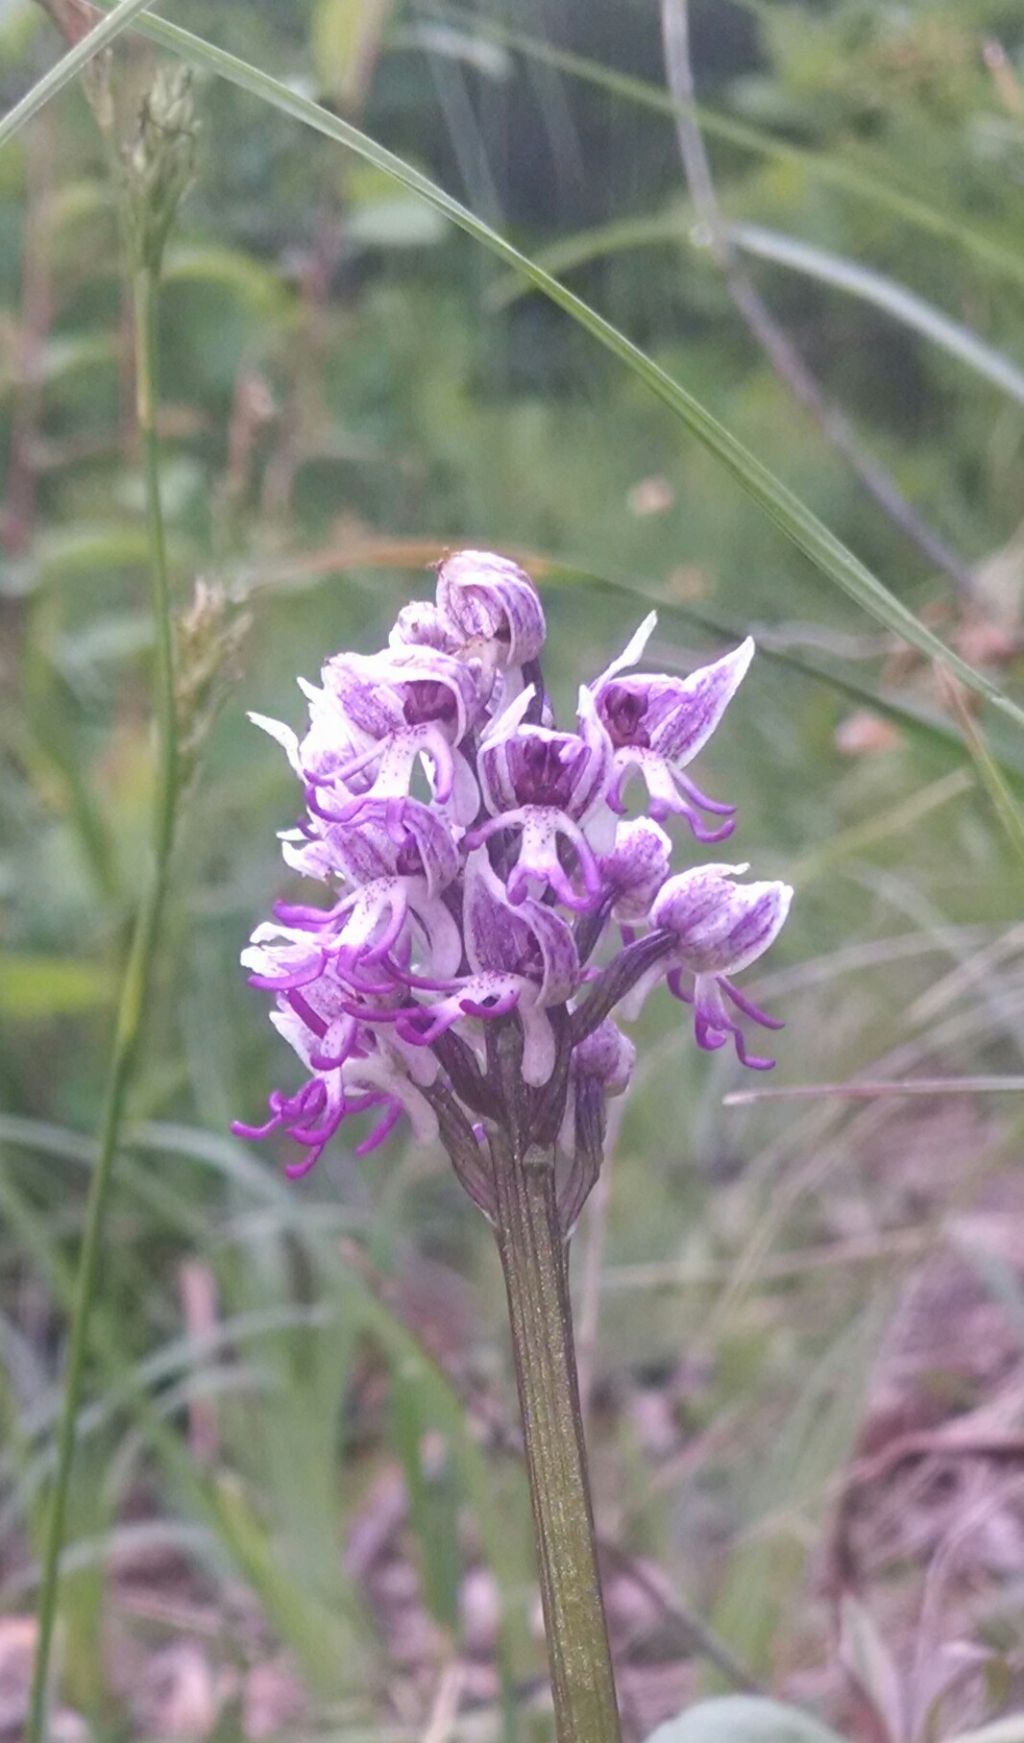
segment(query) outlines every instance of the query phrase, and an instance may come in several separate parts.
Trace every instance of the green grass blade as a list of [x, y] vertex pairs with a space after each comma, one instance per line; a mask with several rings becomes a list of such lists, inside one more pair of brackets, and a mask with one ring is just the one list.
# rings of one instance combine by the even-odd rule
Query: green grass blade
[[997, 684], [963, 660], [934, 635], [824, 523], [686, 389], [612, 324], [425, 175], [360, 130], [249, 63], [165, 21], [150, 20], [146, 32], [197, 67], [218, 74], [268, 104], [349, 149], [396, 182], [415, 193], [505, 263], [523, 275], [631, 370], [720, 462], [812, 563], [876, 620], [957, 675], [966, 686], [1024, 725], [1024, 710], [1004, 694]]
[[[1019, 403], [1024, 405], [1024, 371], [1009, 357], [901, 283], [847, 258], [772, 229], [740, 223], [728, 226], [729, 238], [739, 249], [840, 290], [874, 306], [946, 352]], [[695, 248], [692, 233], [693, 215], [685, 205], [675, 202], [662, 210], [596, 227], [564, 237], [534, 256], [535, 264], [558, 276], [607, 256], [646, 247], [668, 245]], [[518, 274], [503, 277], [487, 292], [490, 308], [504, 308], [531, 292]]]
[[884, 1287], [879, 1287], [847, 1328], [835, 1338], [796, 1396], [787, 1401], [786, 1420], [770, 1457], [759, 1457], [751, 1472], [746, 1495], [751, 1514], [728, 1563], [714, 1611], [715, 1628], [758, 1674], [769, 1672], [778, 1616], [806, 1575], [808, 1552], [804, 1520], [820, 1515], [829, 1483], [851, 1453], [888, 1303]]
[[[687, 245], [694, 218], [691, 208], [679, 199], [658, 210], [609, 222], [559, 237], [533, 255], [535, 263], [554, 275], [563, 275], [610, 256], [650, 247]], [[521, 275], [515, 272], [501, 275], [486, 289], [486, 306], [492, 310], [501, 310], [531, 294], [532, 286], [523, 283]]]
[[1013, 791], [964, 699], [954, 684], [945, 684], [949, 706], [960, 722], [968, 750], [974, 762], [980, 782], [1011, 847], [1019, 859], [1024, 864], [1024, 811], [1019, 798]]
[[0, 146], [6, 143], [54, 96], [67, 86], [99, 52], [109, 45], [151, 4], [153, 0], [120, 0], [119, 4], [91, 31], [55, 64], [0, 121]]
[[877, 209], [888, 211], [910, 225], [962, 249], [990, 272], [1024, 285], [1024, 256], [966, 222], [962, 215], [943, 210], [887, 179], [880, 169], [864, 167], [838, 155], [796, 145], [769, 132], [700, 104], [680, 104], [661, 86], [559, 47], [488, 17], [436, 0], [431, 0], [426, 12], [461, 24], [534, 62], [603, 90], [633, 104], [672, 118], [689, 114], [698, 120], [704, 132], [760, 157], [797, 167], [809, 176]]
[[741, 250], [798, 272], [869, 303], [938, 346], [1019, 402], [1024, 405], [1024, 371], [997, 349], [979, 338], [973, 331], [897, 281], [845, 257], [774, 230], [755, 225], [739, 224], [730, 226], [729, 235]]
[[453, 1476], [448, 1445], [429, 1438], [429, 1407], [424, 1405], [424, 1392], [429, 1390], [431, 1375], [420, 1363], [407, 1362], [394, 1366], [391, 1408], [391, 1441], [401, 1462], [407, 1491], [410, 1527], [416, 1544], [421, 1583], [427, 1608], [440, 1627], [453, 1639], [458, 1635], [461, 1562], [457, 1520], [461, 1497]]

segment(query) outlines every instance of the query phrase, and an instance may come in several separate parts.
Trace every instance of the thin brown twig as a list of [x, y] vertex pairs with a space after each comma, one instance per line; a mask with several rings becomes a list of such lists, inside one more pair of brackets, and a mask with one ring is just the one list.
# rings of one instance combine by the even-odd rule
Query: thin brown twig
[[964, 599], [970, 596], [974, 586], [969, 566], [924, 520], [909, 502], [887, 469], [864, 447], [844, 411], [831, 399], [760, 295], [733, 246], [720, 209], [703, 136], [693, 110], [696, 92], [691, 59], [687, 0], [662, 0], [661, 11], [664, 56], [669, 90], [678, 107], [676, 130], [683, 166], [693, 206], [714, 263], [721, 272], [727, 292], [752, 337], [767, 356], [777, 376], [812, 417], [876, 503], [934, 567], [946, 573]]

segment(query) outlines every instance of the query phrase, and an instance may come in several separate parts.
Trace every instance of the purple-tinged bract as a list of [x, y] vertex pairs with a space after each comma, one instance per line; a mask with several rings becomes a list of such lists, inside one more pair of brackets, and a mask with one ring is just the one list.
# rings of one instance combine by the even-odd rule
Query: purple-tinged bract
[[[292, 1176], [308, 1172], [350, 1116], [371, 1115], [355, 1153], [374, 1149], [406, 1117], [419, 1141], [443, 1140], [461, 1177], [485, 1212], [493, 1206], [490, 1135], [498, 1122], [515, 1128], [519, 1144], [554, 1151], [567, 1227], [575, 1221], [599, 1163], [605, 1099], [628, 1088], [636, 1052], [611, 1013], [628, 1018], [657, 983], [693, 1006], [696, 1041], [709, 1051], [733, 1042], [740, 1060], [758, 1070], [772, 1063], [747, 1051], [746, 1025], [780, 1027], [735, 987], [733, 977], [761, 957], [784, 924], [792, 893], [784, 883], [736, 881], [746, 867], [706, 864], [672, 874], [669, 822], [682, 816], [699, 840], [719, 840], [733, 828], [733, 808], [707, 798], [684, 771], [719, 723], [751, 660], [752, 641], [687, 677], [631, 673], [654, 627], [653, 615], [595, 683], [581, 690], [575, 723], [563, 731], [554, 723], [540, 668], [546, 621], [534, 586], [520, 565], [492, 553], [461, 550], [439, 563], [435, 601], [403, 606], [386, 649], [371, 655], [342, 653], [326, 661], [320, 687], [302, 684], [310, 706], [306, 733], [253, 716], [283, 747], [304, 789], [303, 815], [281, 840], [291, 870], [328, 888], [326, 903], [284, 902], [255, 930], [242, 958], [253, 985], [273, 995], [272, 1022], [298, 1056], [308, 1076], [295, 1092], [272, 1091], [263, 1123], [233, 1128], [246, 1137], [285, 1133], [299, 1154], [285, 1165]], [[627, 818], [627, 786], [640, 774], [647, 809]]]

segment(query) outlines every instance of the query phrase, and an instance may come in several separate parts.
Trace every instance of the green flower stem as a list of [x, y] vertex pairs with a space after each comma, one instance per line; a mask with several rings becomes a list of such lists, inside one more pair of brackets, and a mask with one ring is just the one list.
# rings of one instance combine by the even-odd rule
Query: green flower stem
[[608, 1636], [598, 1572], [568, 1287], [567, 1252], [558, 1221], [552, 1153], [530, 1148], [523, 1155], [508, 1141], [495, 1157], [496, 1234], [505, 1279], [535, 1531], [558, 1743], [620, 1743], [620, 1729]]
[[157, 767], [152, 860], [136, 918], [122, 982], [96, 1162], [90, 1183], [70, 1331], [65, 1385], [57, 1437], [57, 1465], [44, 1547], [38, 1618], [39, 1628], [25, 1743], [44, 1743], [49, 1672], [58, 1597], [59, 1571], [93, 1303], [96, 1293], [105, 1217], [128, 1085], [138, 1053], [167, 889], [177, 807], [177, 740], [174, 676], [174, 644], [159, 477], [159, 455], [155, 409], [158, 402], [156, 324], [158, 271], [144, 266], [134, 274], [133, 289], [138, 422], [143, 447], [156, 649], [154, 686], [157, 739]]

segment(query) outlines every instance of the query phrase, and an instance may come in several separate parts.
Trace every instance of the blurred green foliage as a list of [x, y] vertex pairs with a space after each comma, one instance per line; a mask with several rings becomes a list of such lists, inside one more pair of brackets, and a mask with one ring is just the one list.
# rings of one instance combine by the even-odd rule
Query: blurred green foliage
[[[126, 1692], [96, 1667], [95, 1632], [118, 1587], [105, 1552], [158, 1525], [219, 1602], [241, 1582], [300, 1659], [330, 1736], [393, 1720], [380, 1622], [341, 1557], [384, 1464], [400, 1459], [424, 1601], [439, 1631], [460, 1640], [460, 1572], [478, 1554], [502, 1583], [505, 1713], [541, 1663], [529, 1635], [530, 1527], [517, 1465], [481, 1443], [401, 1290], [439, 1274], [459, 1371], [507, 1388], [494, 1260], [486, 1231], [438, 1158], [393, 1149], [361, 1164], [342, 1146], [297, 1190], [224, 1134], [289, 1067], [236, 963], [246, 932], [285, 884], [275, 838], [296, 807], [291, 775], [244, 710], [300, 719], [295, 681], [339, 647], [377, 647], [400, 603], [429, 589], [431, 557], [462, 542], [521, 552], [544, 576], [555, 689], [565, 699], [623, 643], [655, 587], [665, 599], [655, 653], [683, 668], [717, 645], [700, 616], [763, 632], [764, 652], [707, 759], [706, 784], [740, 804], [738, 847], [766, 875], [795, 873], [799, 901], [770, 976], [789, 1020], [776, 1080], [836, 1082], [854, 1073], [1020, 1071], [1023, 977], [1012, 948], [982, 977], [970, 965], [1020, 914], [1012, 788], [984, 779], [993, 755], [1021, 764], [1012, 728], [983, 721], [981, 764], [953, 741], [865, 721], [850, 687], [943, 715], [948, 700], [849, 603], [822, 588], [804, 560], [619, 366], [538, 297], [495, 308], [496, 266], [381, 176], [225, 84], [202, 81], [199, 179], [169, 248], [161, 331], [163, 475], [173, 568], [183, 611], [199, 575], [218, 581], [251, 624], [216, 721], [189, 802], [130, 1138], [121, 1156], [73, 1519], [82, 1572], [66, 1581], [64, 1693], [105, 1736], [133, 1735]], [[0, 156], [0, 1357], [0, 1592], [24, 1609], [50, 1454], [62, 1332], [103, 1073], [118, 966], [143, 861], [151, 783], [144, 511], [113, 200], [101, 143], [81, 93], [68, 93]], [[621, 1545], [660, 1557], [674, 1586], [777, 1687], [828, 1649], [826, 1620], [805, 1600], [831, 1484], [851, 1448], [904, 1259], [779, 1279], [770, 1259], [850, 1233], [883, 1236], [909, 1219], [893, 1105], [819, 1101], [722, 1107], [735, 1071], [696, 1055], [677, 1013], [659, 1006], [642, 1022], [643, 1062], [614, 1161], [597, 1368], [598, 1401], [684, 1361], [705, 1376], [677, 1409], [681, 1436], [709, 1450], [656, 1475], [628, 1415], [606, 1406], [595, 1421], [598, 1506]], [[705, 250], [664, 245], [590, 260], [571, 284], [684, 381], [913, 607], [1014, 690], [1023, 580], [1024, 410], [989, 383], [874, 309], [781, 268], [753, 263], [770, 306], [918, 510], [974, 566], [978, 599], [968, 608], [868, 500], [745, 333]], [[594, 227], [686, 205], [671, 120], [501, 41], [482, 10], [374, 0], [179, 0], [174, 19], [325, 101], [423, 168], [530, 252]], [[693, 10], [701, 102], [922, 199], [1013, 254], [1024, 236], [1024, 23], [1015, 0], [830, 1], [702, 0]], [[886, 272], [1022, 364], [1021, 285], [799, 162], [710, 141], [723, 210]], [[532, 0], [496, 22], [660, 86], [659, 22], [652, 0]], [[1012, 1103], [1003, 1099], [953, 1152], [922, 1215], [934, 1221], [969, 1197], [1019, 1140]], [[29, 0], [0, 0], [0, 95], [7, 106], [54, 57], [55, 34]], [[217, 1283], [216, 1347], [182, 1336], [181, 1266], [198, 1257]], [[125, 116], [152, 75], [154, 52], [134, 40], [116, 50], [114, 85]], [[180, 1453], [196, 1398], [213, 1402], [215, 1451], [187, 1477]], [[681, 1267], [684, 1288], [629, 1279], [657, 1260]], [[472, 1284], [472, 1316], [446, 1307], [460, 1274]]]

